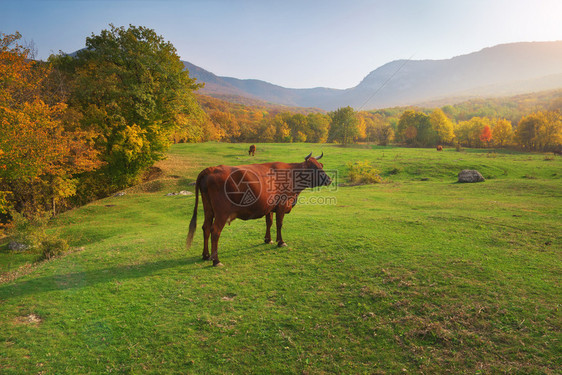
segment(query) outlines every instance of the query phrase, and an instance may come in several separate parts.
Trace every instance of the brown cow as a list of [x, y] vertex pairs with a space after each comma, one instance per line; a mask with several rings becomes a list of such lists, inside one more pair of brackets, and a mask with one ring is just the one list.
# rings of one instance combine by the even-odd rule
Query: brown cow
[[249, 155], [254, 156], [256, 150], [256, 146], [255, 145], [251, 145], [249, 148]]
[[[213, 266], [221, 266], [218, 256], [218, 243], [221, 232], [225, 224], [237, 218], [244, 220], [257, 219], [265, 216], [266, 222], [265, 243], [272, 243], [270, 229], [272, 225], [274, 211], [276, 215], [277, 243], [279, 247], [286, 245], [282, 238], [281, 231], [284, 215], [290, 212], [295, 204], [300, 193], [306, 188], [329, 185], [331, 181], [330, 177], [324, 172], [322, 164], [317, 161], [323, 156], [323, 152], [319, 157], [315, 158], [309, 154], [302, 163], [286, 163], [278, 162], [237, 166], [226, 166], [222, 165], [207, 168], [198, 175], [195, 187], [195, 204], [187, 238], [187, 249], [191, 246], [196, 226], [198, 202], [198, 196], [200, 191], [205, 215], [203, 230], [204, 244], [202, 256], [204, 260], [213, 259]], [[211, 252], [209, 255], [208, 240], [211, 236]]]
[[443, 147], [440, 145], [439, 145], [436, 147], [437, 151], [443, 151]]

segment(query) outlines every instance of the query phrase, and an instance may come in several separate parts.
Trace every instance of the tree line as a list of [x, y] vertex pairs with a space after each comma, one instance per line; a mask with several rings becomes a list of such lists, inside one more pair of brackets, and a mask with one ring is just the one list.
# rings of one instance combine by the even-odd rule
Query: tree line
[[[411, 108], [400, 108], [371, 111], [356, 111], [350, 107], [344, 107], [328, 113], [307, 113], [281, 112], [229, 104], [206, 96], [205, 102], [202, 106], [206, 114], [208, 125], [214, 132], [207, 132], [208, 137], [197, 140], [213, 140], [231, 142], [311, 142], [318, 143], [333, 142], [341, 144], [364, 142], [382, 145], [394, 144], [415, 147], [433, 147], [437, 145], [445, 145], [474, 148], [489, 147], [513, 147], [530, 151], [558, 151], [562, 146], [562, 117], [559, 110], [546, 110], [526, 113], [517, 122], [499, 117], [472, 116], [465, 120], [455, 120], [446, 113], [450, 108], [421, 109]], [[190, 140], [177, 137], [176, 141], [182, 142]]]
[[5, 215], [9, 209], [30, 215], [46, 211], [56, 212], [109, 194], [137, 182], [144, 172], [158, 160], [163, 158], [174, 133], [180, 130], [189, 134], [188, 139], [194, 139], [205, 130], [200, 126], [205, 115], [192, 92], [200, 86], [186, 73], [173, 45], [148, 28], [131, 26], [127, 28], [110, 25], [109, 29], [86, 39], [86, 48], [71, 56], [62, 53], [51, 56], [47, 62], [34, 61], [31, 57], [31, 50], [20, 43], [21, 34], [0, 35], [0, 210]]
[[28, 215], [49, 211], [54, 213], [105, 196], [136, 183], [155, 162], [163, 158], [170, 144], [182, 142], [222, 141], [227, 142], [302, 142], [351, 144], [357, 142], [429, 147], [439, 144], [472, 147], [515, 147], [535, 151], [558, 151], [562, 144], [562, 121], [559, 109], [528, 112], [517, 121], [497, 116], [468, 116], [463, 107], [446, 106], [441, 109], [394, 108], [358, 112], [348, 106], [326, 113], [319, 110], [236, 104], [197, 94], [200, 84], [190, 77], [173, 46], [150, 28], [130, 26], [126, 28], [110, 25], [109, 29], [86, 38], [86, 48], [72, 55], [61, 53], [52, 56], [45, 62], [32, 60], [32, 50], [20, 43], [20, 33], [0, 35], [0, 214], [6, 222], [8, 209]]

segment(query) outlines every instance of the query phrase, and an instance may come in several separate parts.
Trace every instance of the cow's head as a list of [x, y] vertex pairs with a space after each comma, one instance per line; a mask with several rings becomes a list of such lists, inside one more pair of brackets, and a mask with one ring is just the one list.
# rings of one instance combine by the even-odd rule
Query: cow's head
[[319, 156], [313, 158], [311, 153], [305, 157], [305, 165], [307, 170], [313, 170], [311, 182], [311, 188], [321, 186], [326, 186], [330, 185], [332, 181], [330, 177], [327, 175], [323, 169], [323, 164], [318, 161], [323, 157], [323, 153]]

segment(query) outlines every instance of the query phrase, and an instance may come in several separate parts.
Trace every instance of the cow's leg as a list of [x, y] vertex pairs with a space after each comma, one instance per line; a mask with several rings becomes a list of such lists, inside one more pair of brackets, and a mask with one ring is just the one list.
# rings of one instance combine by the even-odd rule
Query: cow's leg
[[218, 257], [218, 243], [222, 229], [226, 223], [226, 217], [220, 216], [216, 216], [214, 221], [211, 227], [211, 258], [213, 261], [213, 266], [223, 266]]
[[208, 242], [211, 232], [211, 229], [214, 217], [214, 213], [212, 207], [208, 198], [205, 194], [202, 194], [202, 200], [204, 208], [205, 217], [203, 227], [202, 225], [204, 239], [204, 243], [202, 256], [203, 260], [207, 260], [211, 259], [209, 251]]
[[211, 234], [211, 229], [213, 221], [213, 214], [211, 213], [209, 214], [205, 213], [205, 220], [202, 229], [203, 229], [204, 241], [204, 245], [203, 252], [202, 256], [203, 260], [209, 260], [210, 258], [209, 248], [208, 243], [209, 238]]
[[276, 239], [279, 247], [287, 246], [287, 244], [283, 241], [281, 231], [283, 222], [284, 214], [284, 209], [280, 208], [276, 210], [276, 223], [277, 235]]
[[270, 244], [273, 243], [271, 236], [270, 230], [272, 225], [273, 219], [273, 212], [271, 212], [265, 215], [266, 223], [266, 232], [264, 240], [266, 244]]

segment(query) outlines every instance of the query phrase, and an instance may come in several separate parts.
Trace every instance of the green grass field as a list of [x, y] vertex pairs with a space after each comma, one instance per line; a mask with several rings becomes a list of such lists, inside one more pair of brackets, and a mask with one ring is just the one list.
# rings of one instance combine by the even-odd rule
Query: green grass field
[[[159, 166], [165, 172], [162, 178], [129, 189], [125, 196], [108, 198], [62, 214], [53, 221], [50, 230], [68, 240], [75, 251], [59, 258], [26, 267], [34, 255], [8, 252], [5, 242], [0, 249], [1, 282], [0, 287], [0, 374], [42, 373], [47, 374], [152, 373], [227, 374], [472, 373], [561, 373], [561, 340], [562, 158], [550, 155], [478, 150], [467, 151], [373, 147], [344, 148], [331, 145], [289, 144], [259, 144], [255, 158], [247, 157], [247, 144], [176, 144]], [[324, 154], [324, 169], [337, 171], [339, 183], [345, 186], [348, 161], [368, 161], [380, 169], [384, 184], [330, 187], [302, 194], [306, 201], [322, 197], [327, 204], [301, 204], [285, 217], [283, 236], [289, 247], [262, 244], [266, 220], [235, 221], [223, 231], [219, 245], [219, 257], [226, 267], [216, 268], [201, 260], [203, 209], [199, 210], [198, 228], [192, 249], [185, 251], [185, 240], [195, 196], [164, 196], [171, 191], [190, 190], [198, 172], [209, 165], [275, 161], [300, 162], [311, 151]], [[478, 169], [488, 181], [475, 184], [456, 184], [457, 172], [465, 168]]]

